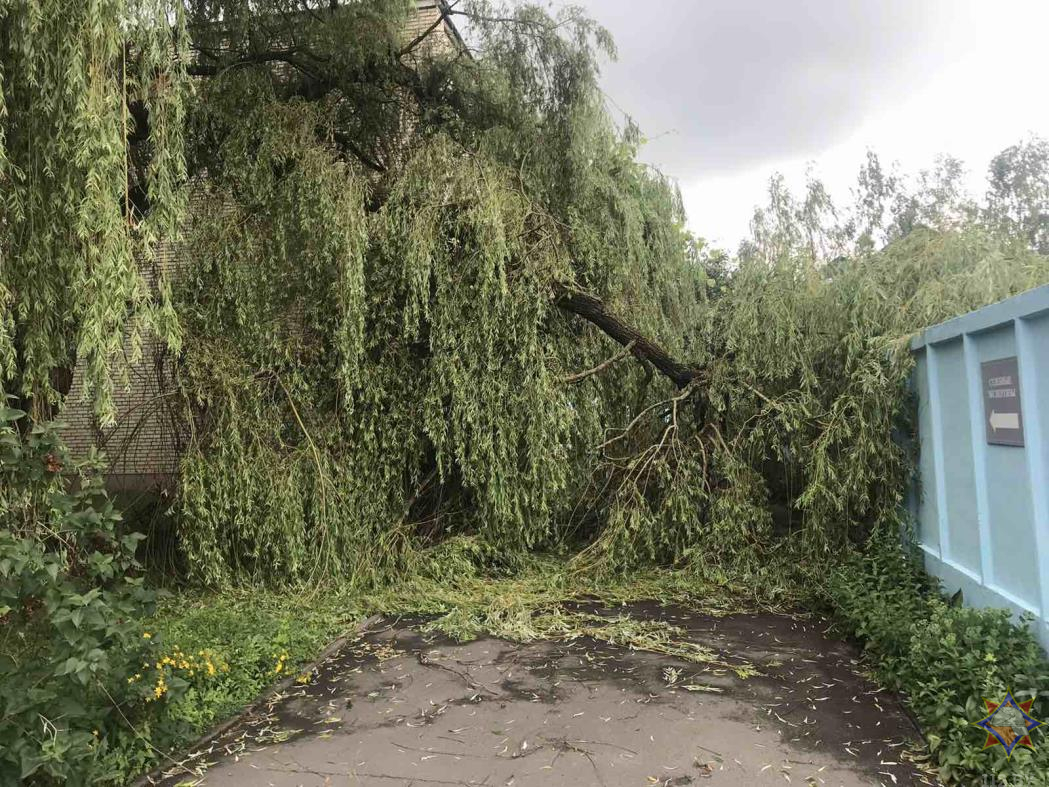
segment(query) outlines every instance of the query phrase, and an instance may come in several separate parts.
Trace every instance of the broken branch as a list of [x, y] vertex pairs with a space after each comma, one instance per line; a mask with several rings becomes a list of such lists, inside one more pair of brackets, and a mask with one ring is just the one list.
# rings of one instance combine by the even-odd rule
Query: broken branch
[[565, 377], [563, 382], [570, 384], [581, 382], [589, 377], [597, 374], [626, 357], [636, 344], [636, 340], [631, 340], [619, 353], [596, 366], [588, 370]]
[[644, 336], [634, 327], [607, 308], [600, 299], [585, 293], [561, 287], [556, 303], [560, 308], [581, 317], [594, 325], [623, 346], [631, 345], [631, 351], [639, 360], [647, 360], [658, 370], [673, 381], [678, 388], [684, 388], [700, 375], [700, 369], [678, 361], [658, 343]]

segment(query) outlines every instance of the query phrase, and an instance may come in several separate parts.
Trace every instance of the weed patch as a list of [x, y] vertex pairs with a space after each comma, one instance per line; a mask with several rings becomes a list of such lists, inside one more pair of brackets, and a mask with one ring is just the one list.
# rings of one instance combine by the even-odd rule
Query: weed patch
[[848, 559], [833, 575], [829, 584], [831, 604], [846, 631], [861, 640], [879, 679], [890, 688], [904, 693], [924, 732], [932, 758], [944, 783], [975, 784], [983, 779], [1005, 784], [1049, 784], [1049, 748], [1036, 732], [1036, 749], [1016, 748], [1009, 759], [1000, 745], [984, 751], [986, 733], [972, 724], [986, 715], [983, 699], [1001, 700], [1010, 689], [1020, 701], [1035, 697], [1033, 714], [1037, 719], [1049, 716], [1049, 661], [1025, 622], [1017, 626], [1005, 610], [975, 609], [953, 604], [944, 598], [917, 561], [892, 535], [875, 538], [867, 554]]

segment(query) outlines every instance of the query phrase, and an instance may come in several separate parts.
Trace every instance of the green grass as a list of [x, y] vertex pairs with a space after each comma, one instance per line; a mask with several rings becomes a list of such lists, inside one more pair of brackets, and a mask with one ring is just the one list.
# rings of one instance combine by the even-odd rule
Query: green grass
[[[182, 592], [166, 597], [144, 630], [156, 644], [156, 661], [167, 658], [177, 663], [163, 668], [171, 691], [150, 705], [148, 712], [129, 720], [124, 734], [109, 742], [104, 758], [112, 783], [126, 784], [132, 776], [159, 765], [174, 764], [175, 753], [251, 703], [270, 686], [315, 657], [332, 640], [357, 624], [363, 616], [359, 598], [340, 592], [279, 591], [255, 588], [217, 592]], [[152, 664], [143, 664], [142, 679], [153, 683], [161, 672]]]

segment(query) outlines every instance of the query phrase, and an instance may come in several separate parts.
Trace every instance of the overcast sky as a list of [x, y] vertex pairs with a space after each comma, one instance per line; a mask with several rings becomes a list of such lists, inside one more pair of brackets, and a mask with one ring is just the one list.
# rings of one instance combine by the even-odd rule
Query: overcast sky
[[755, 204], [761, 202], [769, 175], [778, 170], [799, 186], [810, 162], [838, 199], [845, 200], [867, 149], [876, 150], [886, 164], [897, 160], [906, 172], [929, 166], [937, 153], [949, 153], [964, 160], [970, 169], [972, 187], [982, 194], [983, 175], [991, 155], [1031, 134], [1049, 135], [1049, 57], [1045, 38], [1049, 32], [1049, 0], [573, 0], [613, 33], [619, 50], [619, 60], [605, 67], [603, 83], [610, 100], [637, 121], [649, 140], [641, 157], [679, 179], [693, 231], [732, 250], [744, 236]]

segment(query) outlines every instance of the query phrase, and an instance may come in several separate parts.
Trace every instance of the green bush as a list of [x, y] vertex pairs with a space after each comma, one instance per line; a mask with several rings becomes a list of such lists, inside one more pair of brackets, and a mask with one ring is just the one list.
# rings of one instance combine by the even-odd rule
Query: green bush
[[905, 693], [922, 729], [944, 783], [973, 784], [985, 778], [1006, 784], [1049, 784], [1049, 745], [1036, 739], [1036, 751], [1017, 747], [1009, 760], [1001, 747], [983, 750], [986, 735], [972, 724], [985, 715], [983, 699], [1001, 698], [1011, 688], [1019, 700], [1038, 696], [1032, 713], [1037, 719], [1049, 716], [1049, 691], [1038, 688], [1049, 686], [1049, 661], [1024, 620], [1017, 625], [1006, 610], [969, 608], [947, 601], [923, 571], [917, 558], [892, 534], [874, 536], [865, 555], [854, 557], [830, 577], [830, 601], [838, 618], [849, 633], [861, 640], [878, 676], [888, 687]]
[[102, 487], [98, 459], [74, 463], [53, 425], [30, 425], [23, 411], [0, 405], [0, 784], [126, 784], [131, 777], [154, 766], [163, 753], [184, 745], [213, 724], [243, 707], [271, 684], [314, 655], [355, 613], [334, 600], [329, 604], [247, 595], [235, 603], [194, 605], [183, 595], [174, 614], [156, 616], [158, 595], [144, 584], [136, 553], [142, 535], [121, 533], [121, 516]]
[[144, 587], [134, 555], [140, 536], [118, 533], [120, 516], [103, 490], [93, 462], [74, 464], [52, 425], [27, 425], [23, 411], [0, 405], [0, 784], [20, 784], [27, 781], [81, 784], [100, 776], [94, 767], [110, 736], [148, 698], [148, 688], [128, 680], [153, 645], [143, 634], [139, 620], [151, 610], [155, 595]]

